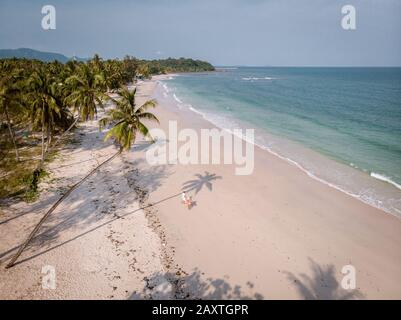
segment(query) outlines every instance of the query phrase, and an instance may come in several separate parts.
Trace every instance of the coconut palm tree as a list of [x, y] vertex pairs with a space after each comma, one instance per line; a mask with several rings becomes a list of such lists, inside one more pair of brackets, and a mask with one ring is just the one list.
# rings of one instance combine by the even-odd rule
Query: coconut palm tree
[[109, 60], [105, 63], [103, 71], [107, 89], [107, 91], [109, 91], [117, 89], [122, 86], [125, 82], [130, 81], [124, 77], [124, 71], [123, 73], [122, 63], [114, 60]]
[[135, 102], [135, 96], [136, 90], [130, 91], [124, 87], [118, 93], [120, 99], [115, 100], [116, 108], [108, 111], [106, 116], [99, 121], [100, 129], [104, 128], [108, 123], [113, 125], [105, 137], [105, 141], [112, 136], [119, 145], [118, 151], [91, 171], [85, 177], [70, 188], [46, 213], [35, 227], [24, 243], [20, 246], [18, 251], [13, 257], [6, 267], [9, 268], [13, 266], [20, 255], [37, 232], [47, 218], [58, 206], [63, 200], [83, 183], [101, 167], [108, 163], [121, 154], [124, 149], [129, 150], [136, 138], [139, 132], [145, 137], [149, 137], [149, 130], [142, 121], [145, 119], [152, 121], [160, 122], [154, 115], [146, 110], [156, 106], [156, 100], [151, 100], [147, 101], [137, 108]]
[[127, 55], [128, 56], [125, 56], [122, 62], [122, 68], [124, 79], [127, 82], [135, 82], [137, 75], [137, 70], [139, 65], [139, 61], [135, 58]]
[[75, 113], [76, 111], [83, 122], [89, 119], [92, 121], [97, 114], [97, 106], [103, 107], [103, 102], [109, 98], [104, 92], [106, 88], [103, 74], [95, 72], [88, 64], [83, 64], [77, 69], [75, 74], [66, 79], [65, 83], [67, 88], [70, 92], [66, 100], [74, 109]]
[[[30, 75], [27, 84], [27, 88], [28, 92], [25, 98], [27, 104], [29, 104], [31, 108], [31, 120], [34, 127], [41, 127], [42, 137], [42, 144], [41, 161], [39, 168], [42, 166], [45, 159], [45, 154], [48, 149], [52, 139], [56, 126], [65, 127], [69, 124], [70, 116], [69, 111], [62, 102], [59, 95], [59, 83], [49, 76], [44, 68], [39, 68]], [[46, 137], [46, 146], [45, 143], [45, 135]]]
[[93, 120], [93, 119], [97, 113], [97, 106], [99, 105], [103, 108], [103, 101], [110, 99], [104, 92], [105, 86], [105, 82], [103, 74], [95, 71], [95, 68], [88, 64], [83, 64], [79, 65], [75, 62], [72, 62], [67, 65], [67, 69], [71, 72], [71, 76], [67, 77], [64, 83], [60, 83], [63, 87], [64, 102], [72, 107], [72, 112], [77, 114], [74, 121], [71, 124], [56, 141], [53, 146], [54, 147], [71, 129], [75, 127], [79, 120], [85, 121], [89, 119]]
[[15, 132], [13, 127], [9, 107], [14, 111], [18, 110], [21, 111], [21, 106], [18, 102], [19, 95], [20, 91], [17, 82], [20, 74], [20, 70], [12, 70], [6, 65], [3, 66], [5, 67], [1, 69], [0, 86], [0, 111], [4, 116], [6, 120], [9, 133], [11, 141], [12, 141], [16, 157], [16, 161], [19, 161], [19, 153], [18, 148], [16, 142], [16, 138]]
[[150, 78], [151, 74], [150, 68], [148, 63], [143, 63], [138, 67], [137, 72], [137, 74], [138, 78], [145, 79]]
[[97, 54], [95, 54], [91, 60], [90, 59], [89, 63], [92, 67], [95, 72], [100, 73], [103, 71], [103, 59]]
[[135, 101], [136, 87], [133, 91], [129, 91], [126, 87], [122, 87], [118, 93], [119, 99], [113, 99], [116, 105], [116, 107], [106, 112], [106, 117], [100, 120], [99, 124], [101, 129], [110, 123], [114, 124], [105, 136], [105, 140], [113, 137], [116, 142], [124, 149], [129, 150], [133, 142], [135, 141], [137, 133], [141, 134], [145, 137], [150, 137], [148, 128], [141, 122], [146, 119], [147, 120], [159, 122], [155, 115], [147, 111], [149, 108], [153, 108], [157, 105], [155, 100], [147, 100], [144, 104], [137, 108]]

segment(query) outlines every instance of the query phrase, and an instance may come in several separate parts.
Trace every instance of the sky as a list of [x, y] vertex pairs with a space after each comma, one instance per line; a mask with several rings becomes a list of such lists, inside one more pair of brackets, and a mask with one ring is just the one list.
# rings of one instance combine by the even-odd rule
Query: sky
[[[153, 59], [172, 57], [187, 57], [205, 60], [217, 66], [243, 65], [252, 66], [401, 66], [401, 0], [141, 0], [92, 0], [42, 0], [0, 0], [0, 49], [13, 49], [23, 47], [60, 53], [69, 56], [90, 57], [97, 53], [106, 58], [121, 58], [127, 54], [142, 58]], [[56, 10], [56, 30], [44, 30], [40, 24], [44, 16], [41, 12], [43, 5], [53, 5]], [[342, 17], [341, 8], [347, 4], [355, 6], [356, 30], [344, 30], [341, 25]]]

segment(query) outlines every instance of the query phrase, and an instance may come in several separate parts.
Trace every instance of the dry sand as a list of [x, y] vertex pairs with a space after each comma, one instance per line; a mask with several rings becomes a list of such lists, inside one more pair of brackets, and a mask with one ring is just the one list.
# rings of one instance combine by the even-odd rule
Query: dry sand
[[[92, 177], [66, 199], [49, 218], [31, 245], [25, 251], [13, 268], [5, 269], [5, 265], [18, 246], [26, 237], [40, 218], [65, 190], [87, 174], [94, 167], [115, 153], [118, 149], [110, 142], [103, 142], [103, 133], [99, 133], [97, 121], [92, 121], [81, 125], [74, 135], [75, 143], [69, 144], [47, 168], [51, 175], [40, 187], [42, 191], [39, 199], [34, 204], [12, 203], [1, 208], [0, 219], [0, 232], [1, 236], [0, 249], [0, 299], [120, 299], [135, 298], [140, 291], [143, 297], [149, 297], [146, 280], [156, 274], [163, 274], [163, 265], [164, 257], [160, 237], [155, 231], [156, 217], [151, 220], [152, 211], [140, 209], [146, 198], [146, 191], [137, 188], [138, 173], [124, 154], [103, 167]], [[54, 268], [56, 277], [56, 289], [43, 289], [42, 282], [46, 284], [47, 266]], [[157, 277], [154, 281], [157, 285], [165, 283], [163, 277]]]
[[[192, 284], [196, 291], [199, 285], [209, 287], [207, 292], [198, 292], [198, 296], [221, 298], [232, 297], [262, 297], [268, 299], [305, 299], [378, 298], [401, 299], [401, 220], [311, 178], [295, 166], [261, 149], [255, 147], [255, 169], [253, 174], [248, 176], [235, 176], [234, 165], [171, 165], [157, 168], [168, 173], [163, 176], [159, 187], [150, 193], [150, 201], [159, 201], [177, 193], [190, 181], [200, 189], [199, 193], [190, 192], [197, 204], [190, 211], [183, 207], [179, 198], [169, 199], [157, 205], [158, 215], [166, 232], [167, 242], [175, 248], [174, 260], [189, 275], [200, 276], [200, 280]], [[178, 120], [178, 128], [213, 128], [211, 124], [195, 113], [169, 105], [162, 105], [155, 111], [161, 122], [161, 127], [167, 132], [168, 120]], [[344, 265], [353, 265], [356, 271], [356, 290], [343, 290], [340, 283], [343, 278], [341, 271]], [[137, 165], [146, 169], [147, 163], [143, 161]], [[212, 188], [208, 189], [207, 182], [212, 183]], [[150, 82], [145, 86], [155, 86]]]
[[[1, 242], [0, 247], [0, 298], [44, 299], [48, 298], [99, 299], [178, 298], [349, 299], [401, 298], [401, 221], [311, 178], [294, 166], [259, 148], [255, 148], [255, 170], [251, 176], [235, 176], [233, 165], [168, 165], [150, 166], [144, 158], [149, 145], [140, 140], [132, 151], [114, 160], [78, 189], [54, 213], [33, 244], [24, 253], [15, 267], [5, 270], [3, 265], [43, 213], [57, 198], [61, 191], [79, 179], [99, 162], [117, 150], [111, 143], [103, 143], [95, 121], [81, 126], [75, 135], [80, 137], [81, 143], [66, 149], [48, 166], [52, 177], [41, 186], [45, 189], [38, 201], [30, 205], [18, 203], [2, 209], [0, 223]], [[167, 131], [168, 120], [177, 120], [179, 128], [213, 128], [211, 124], [192, 112], [161, 104], [154, 111], [161, 121], [160, 127]], [[344, 265], [353, 265], [356, 270], [356, 290], [341, 289], [341, 270]], [[42, 288], [42, 268], [46, 265], [55, 266], [58, 287], [54, 290]], [[196, 204], [190, 211], [182, 205], [179, 193], [188, 182], [200, 190], [189, 192]], [[150, 81], [142, 82], [138, 89], [139, 103], [152, 96], [159, 76]]]

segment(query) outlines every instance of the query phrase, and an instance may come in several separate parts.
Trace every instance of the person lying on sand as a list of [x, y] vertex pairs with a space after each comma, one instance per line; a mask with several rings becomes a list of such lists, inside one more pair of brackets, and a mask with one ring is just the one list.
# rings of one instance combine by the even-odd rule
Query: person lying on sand
[[188, 209], [190, 209], [192, 205], [192, 201], [191, 197], [189, 197], [187, 196], [185, 191], [183, 191], [182, 194], [182, 203], [187, 206]]

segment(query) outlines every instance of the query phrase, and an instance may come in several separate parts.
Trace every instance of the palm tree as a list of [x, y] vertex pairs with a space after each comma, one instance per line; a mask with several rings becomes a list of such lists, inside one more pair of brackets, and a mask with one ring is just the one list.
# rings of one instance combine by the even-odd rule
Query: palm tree
[[90, 65], [93, 66], [93, 70], [98, 73], [101, 73], [103, 70], [103, 59], [97, 54], [95, 54], [91, 60], [89, 62]]
[[[78, 67], [76, 63], [72, 62], [66, 67], [71, 70], [72, 75], [67, 78], [63, 87], [64, 96], [66, 96], [64, 102], [72, 107], [74, 113], [78, 113], [75, 119], [71, 124], [56, 141], [53, 146], [54, 148], [60, 140], [73, 128], [75, 127], [79, 120], [85, 121], [89, 119], [92, 120], [97, 113], [97, 105], [103, 106], [103, 101], [110, 99], [104, 92], [105, 85], [105, 81], [102, 73], [96, 73], [96, 68], [91, 68], [91, 66], [87, 64], [83, 64]], [[99, 57], [95, 60], [98, 64], [100, 60]]]
[[117, 61], [113, 60], [109, 61], [107, 61], [104, 66], [103, 72], [106, 84], [107, 90], [107, 91], [111, 91], [112, 90], [117, 89], [122, 86], [125, 82], [129, 80], [124, 77], [123, 71], [122, 64]]
[[113, 99], [116, 105], [116, 107], [107, 111], [106, 115], [99, 123], [101, 129], [110, 123], [114, 124], [105, 137], [106, 140], [114, 136], [114, 140], [124, 149], [129, 150], [132, 144], [136, 139], [137, 133], [141, 133], [144, 137], [150, 137], [148, 128], [141, 122], [145, 119], [158, 122], [160, 122], [155, 115], [147, 111], [149, 108], [153, 108], [157, 105], [155, 100], [147, 100], [144, 104], [137, 108], [135, 101], [136, 87], [133, 91], [129, 91], [126, 87], [122, 87], [118, 93], [119, 99]]
[[105, 90], [105, 83], [103, 73], [97, 73], [87, 64], [82, 64], [78, 69], [76, 73], [65, 80], [67, 88], [70, 92], [66, 100], [74, 109], [74, 110], [82, 120], [93, 120], [97, 112], [97, 105], [103, 107], [103, 102], [109, 98], [104, 92]]
[[194, 175], [198, 178], [192, 180], [186, 181], [183, 185], [182, 190], [185, 191], [190, 191], [194, 190], [195, 191], [195, 195], [205, 187], [210, 191], [212, 191], [212, 187], [213, 187], [212, 183], [216, 180], [218, 179], [222, 179], [222, 177], [215, 174], [212, 174], [205, 170], [204, 175], [200, 174], [196, 174]]
[[[69, 122], [70, 117], [69, 112], [63, 104], [57, 91], [60, 90], [59, 85], [52, 77], [48, 76], [46, 72], [42, 67], [33, 72], [28, 80], [27, 85], [29, 91], [25, 99], [31, 108], [31, 120], [34, 127], [41, 127], [42, 135], [42, 144], [41, 161], [39, 168], [42, 166], [45, 159], [45, 155], [51, 143], [52, 137], [56, 126], [66, 127]], [[46, 146], [45, 143], [45, 134], [46, 136]]]
[[140, 64], [137, 70], [137, 76], [142, 79], [145, 79], [150, 78], [151, 72], [148, 64], [146, 63]]
[[135, 82], [135, 81], [137, 74], [137, 70], [139, 65], [139, 61], [135, 58], [127, 55], [128, 56], [125, 56], [122, 62], [122, 67], [124, 79], [127, 82]]
[[12, 72], [6, 65], [5, 68], [1, 70], [0, 87], [0, 109], [4, 116], [6, 120], [9, 133], [15, 152], [17, 163], [19, 160], [19, 153], [18, 148], [16, 142], [15, 133], [10, 115], [9, 106], [13, 109], [21, 109], [18, 101], [19, 89], [17, 83], [16, 83], [19, 76], [19, 70]]
[[145, 137], [149, 137], [149, 130], [142, 121], [146, 119], [153, 121], [159, 122], [155, 115], [147, 111], [148, 108], [156, 106], [156, 101], [151, 99], [136, 109], [135, 98], [136, 89], [131, 91], [124, 87], [118, 92], [120, 99], [115, 100], [116, 108], [108, 111], [106, 117], [100, 120], [99, 125], [101, 129], [108, 124], [114, 124], [105, 137], [105, 141], [112, 136], [119, 145], [118, 151], [91, 171], [85, 177], [70, 188], [46, 213], [35, 227], [24, 243], [20, 246], [18, 251], [13, 257], [6, 267], [9, 268], [13, 266], [18, 258], [44, 222], [47, 218], [58, 206], [64, 199], [96, 172], [99, 168], [108, 163], [121, 154], [124, 149], [129, 150], [136, 138], [139, 132]]

